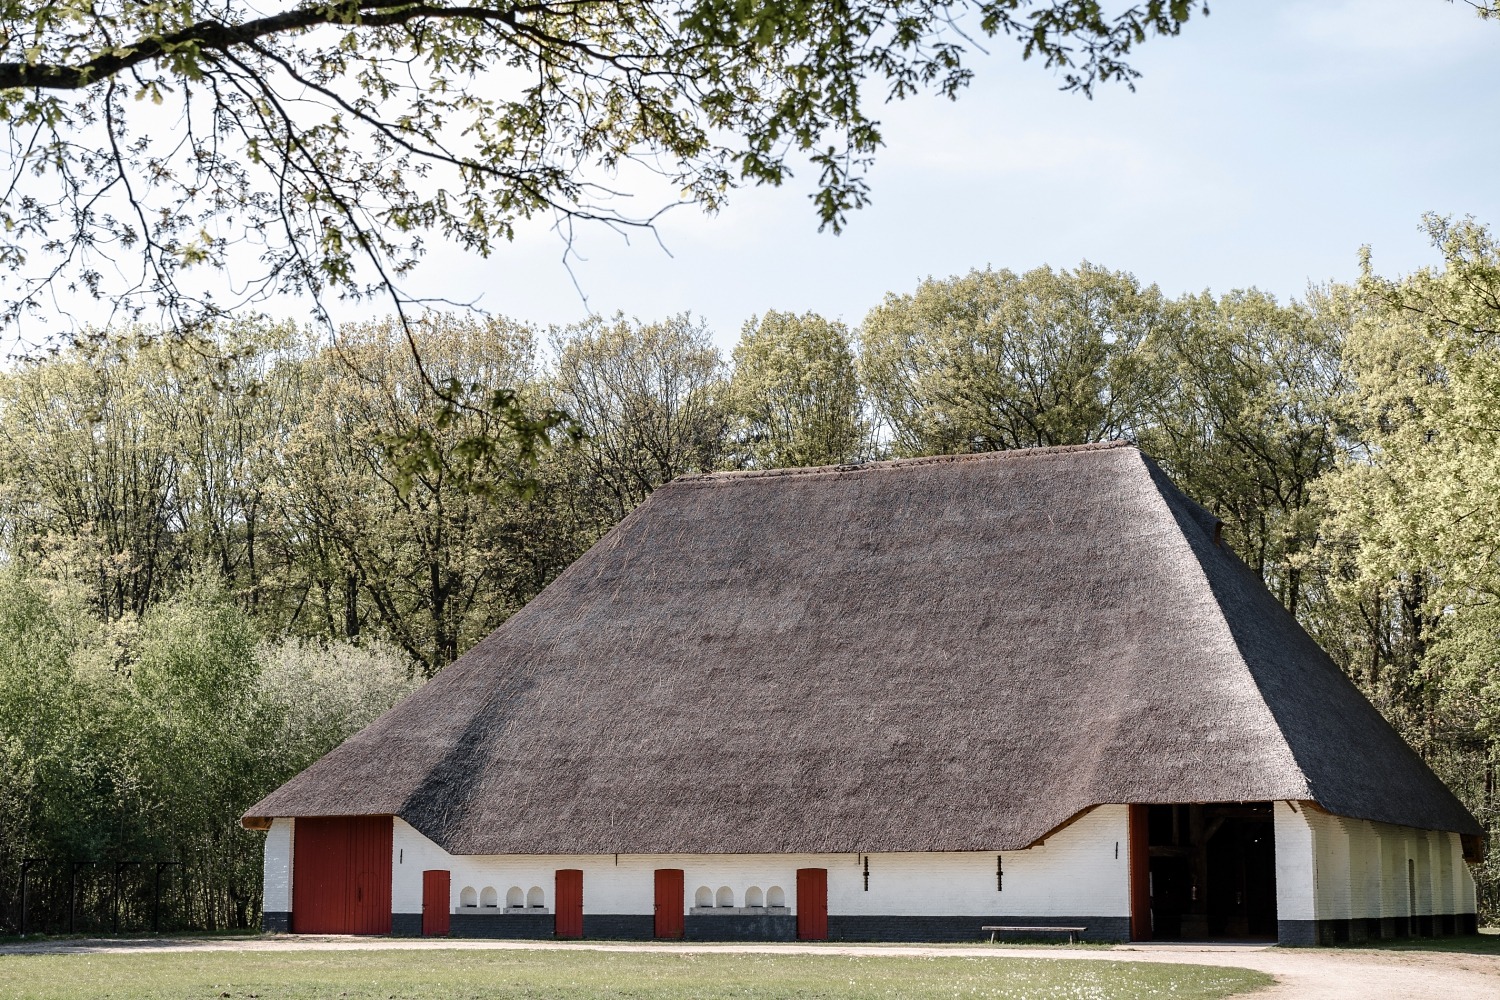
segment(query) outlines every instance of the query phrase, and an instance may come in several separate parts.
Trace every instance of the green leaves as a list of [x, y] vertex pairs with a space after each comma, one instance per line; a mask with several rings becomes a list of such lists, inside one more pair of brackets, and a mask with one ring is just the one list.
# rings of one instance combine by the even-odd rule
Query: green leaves
[[402, 498], [408, 497], [419, 479], [436, 480], [452, 468], [460, 488], [493, 498], [505, 491], [529, 500], [539, 488], [533, 473], [542, 454], [560, 444], [576, 443], [584, 434], [578, 423], [562, 410], [525, 404], [517, 390], [461, 381], [451, 377], [432, 391], [433, 403], [428, 413], [408, 428], [380, 437], [393, 471], [393, 481]]
[[[819, 225], [839, 232], [870, 197], [866, 174], [883, 140], [872, 109], [928, 88], [955, 97], [971, 79], [969, 31], [1015, 37], [1024, 56], [1066, 71], [1064, 87], [1090, 92], [1096, 83], [1133, 77], [1123, 57], [1150, 35], [1176, 33], [1201, 2], [1140, 3], [1107, 18], [1093, 0], [717, 0], [448, 4], [387, 0], [312, 1], [267, 14], [232, 0], [108, 0], [100, 5], [19, 3], [0, 5], [0, 113], [16, 133], [4, 211], [17, 219], [0, 254], [21, 276], [20, 290], [0, 306], [0, 320], [39, 310], [56, 281], [111, 300], [132, 319], [157, 309], [172, 324], [189, 328], [286, 290], [405, 302], [398, 284], [434, 235], [485, 256], [511, 237], [520, 221], [540, 215], [648, 229], [659, 211], [625, 212], [608, 188], [623, 164], [636, 159], [664, 174], [685, 201], [714, 212], [737, 185], [781, 184], [809, 165], [809, 193]], [[183, 247], [182, 233], [212, 230], [224, 244], [257, 246], [255, 259]], [[104, 260], [104, 247], [128, 243], [139, 269]], [[185, 280], [183, 268], [216, 269], [227, 279], [233, 258], [233, 281]], [[144, 119], [134, 105], [148, 101], [164, 110]]]
[[1073, 272], [1039, 268], [1020, 276], [1008, 271], [974, 271], [965, 276], [923, 282], [912, 295], [891, 295], [867, 316], [861, 331], [863, 376], [875, 408], [892, 433], [897, 454], [918, 455], [1081, 443], [1122, 437], [1139, 427], [1141, 382], [1130, 369], [1134, 354], [1159, 320], [1164, 303], [1155, 288], [1142, 289], [1132, 276], [1084, 264]]
[[799, 316], [771, 311], [746, 323], [733, 355], [733, 376], [730, 386], [732, 461], [743, 468], [771, 468], [841, 464], [860, 460], [874, 448], [866, 420], [850, 333], [843, 325], [810, 313]]
[[[1500, 244], [1490, 230], [1472, 221], [1427, 217], [1427, 228], [1443, 264], [1400, 278], [1380, 278], [1368, 264], [1357, 291], [1344, 357], [1347, 390], [1340, 399], [1347, 452], [1343, 463], [1318, 483], [1318, 498], [1327, 509], [1319, 555], [1326, 564], [1332, 592], [1348, 611], [1345, 627], [1363, 635], [1349, 666], [1395, 723], [1492, 831], [1500, 827], [1500, 805], [1492, 794], [1500, 746], [1500, 560], [1500, 319]], [[1492, 855], [1477, 875], [1485, 909], [1496, 906], [1500, 869]]]
[[[106, 622], [82, 610], [72, 590], [42, 576], [27, 577], [10, 569], [0, 573], [0, 855], [7, 857], [176, 859], [168, 921], [198, 927], [253, 926], [258, 913], [263, 838], [238, 826], [242, 810], [364, 725], [414, 686], [409, 661], [381, 642], [363, 644], [268, 641], [212, 574], [198, 573], [151, 608], [141, 621]], [[7, 897], [16, 891], [13, 871], [0, 874]]]
[[704, 324], [685, 314], [654, 323], [641, 323], [618, 315], [610, 319], [595, 318], [551, 335], [557, 365], [551, 379], [553, 401], [575, 419], [584, 437], [576, 458], [584, 464], [590, 481], [588, 502], [603, 509], [602, 522], [611, 524], [625, 516], [659, 486], [682, 474], [712, 471], [719, 465], [726, 424], [724, 364]]

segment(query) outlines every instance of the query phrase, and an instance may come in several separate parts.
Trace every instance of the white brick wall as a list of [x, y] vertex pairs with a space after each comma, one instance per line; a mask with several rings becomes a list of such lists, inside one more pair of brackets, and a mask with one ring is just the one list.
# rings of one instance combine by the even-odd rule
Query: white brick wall
[[[1277, 862], [1278, 919], [1287, 920], [1367, 918], [1474, 912], [1474, 882], [1463, 857], [1459, 835], [1337, 817], [1307, 805], [1276, 802], [1274, 809]], [[1416, 911], [1411, 914], [1408, 860], [1414, 861]]]
[[[802, 867], [827, 868], [830, 913], [854, 915], [924, 915], [1129, 916], [1128, 808], [1101, 805], [1036, 848], [1004, 854], [1004, 890], [995, 891], [995, 852], [871, 854], [869, 891], [863, 890], [863, 855], [488, 856], [452, 857], [400, 818], [394, 820], [392, 910], [398, 913], [421, 913], [422, 870], [443, 869], [452, 872], [450, 907], [457, 911], [462, 890], [493, 888], [502, 906], [511, 887], [541, 889], [550, 913], [556, 869], [583, 868], [586, 911], [598, 914], [651, 913], [655, 868], [682, 868], [685, 872], [685, 904], [691, 908], [698, 887], [730, 888], [736, 906], [744, 906], [746, 890], [782, 888], [788, 906], [795, 909], [795, 869]], [[1301, 803], [1274, 803], [1278, 918], [1288, 920], [1408, 916], [1407, 858], [1415, 860], [1418, 914], [1475, 912], [1475, 888], [1458, 835], [1336, 817]], [[264, 864], [264, 909], [270, 913], [291, 911], [294, 821], [276, 818], [267, 834]]]
[[1435, 899], [1434, 842], [1437, 834], [1432, 831], [1418, 831], [1415, 851], [1418, 906], [1417, 913], [1421, 915], [1431, 914], [1437, 912], [1434, 907]]
[[1315, 828], [1314, 841], [1316, 850], [1317, 910], [1320, 919], [1346, 919], [1352, 916], [1350, 846], [1349, 832], [1344, 819], [1326, 814], [1314, 814], [1308, 818]]
[[781, 887], [789, 907], [795, 909], [796, 868], [828, 868], [829, 912], [847, 915], [938, 915], [1129, 916], [1127, 810], [1123, 805], [1098, 807], [1036, 848], [1003, 854], [1004, 889], [996, 891], [996, 852], [870, 854], [869, 891], [863, 889], [863, 855], [635, 855], [583, 857], [553, 856], [450, 856], [403, 820], [396, 819], [393, 841], [393, 911], [403, 914], [421, 911], [421, 873], [425, 868], [451, 871], [451, 907], [457, 909], [462, 890], [493, 888], [503, 906], [509, 888], [542, 888], [550, 912], [556, 869], [583, 869], [585, 911], [600, 914], [650, 914], [653, 909], [655, 868], [684, 868], [686, 905], [691, 908], [697, 888], [730, 888], [736, 906], [743, 906], [747, 889]]
[[1374, 824], [1366, 820], [1349, 820], [1345, 825], [1350, 837], [1351, 911], [1376, 916], [1380, 915], [1383, 904], [1383, 863], [1380, 838]]
[[1429, 842], [1431, 862], [1430, 882], [1431, 886], [1431, 903], [1434, 913], [1453, 913], [1453, 902], [1450, 842], [1448, 833], [1434, 831], [1429, 833]]
[[292, 908], [292, 858], [294, 831], [294, 820], [286, 818], [274, 819], [266, 838], [263, 867], [263, 912], [290, 912]]
[[1280, 920], [1317, 920], [1317, 874], [1313, 827], [1309, 824], [1305, 805], [1279, 801], [1273, 804], [1274, 831], [1276, 852], [1277, 915]]
[[1378, 837], [1378, 842], [1382, 865], [1382, 902], [1378, 916], [1395, 918], [1406, 915], [1407, 904], [1404, 850], [1399, 839], [1393, 836]]

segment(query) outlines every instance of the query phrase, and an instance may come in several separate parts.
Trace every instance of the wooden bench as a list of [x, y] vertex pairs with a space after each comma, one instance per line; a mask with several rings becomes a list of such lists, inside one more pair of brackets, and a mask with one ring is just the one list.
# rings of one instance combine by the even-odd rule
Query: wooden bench
[[1070, 944], [1075, 942], [1075, 936], [1088, 930], [1086, 926], [1023, 926], [983, 925], [980, 930], [990, 932], [990, 941], [995, 942], [997, 934], [1002, 932], [1051, 933], [1068, 933]]

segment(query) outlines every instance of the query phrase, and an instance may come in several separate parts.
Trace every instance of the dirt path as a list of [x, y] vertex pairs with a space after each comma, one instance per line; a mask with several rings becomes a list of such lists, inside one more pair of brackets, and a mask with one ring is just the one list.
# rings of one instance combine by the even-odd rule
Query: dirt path
[[85, 954], [138, 952], [423, 949], [556, 949], [640, 952], [746, 953], [1051, 958], [1154, 962], [1237, 967], [1264, 971], [1276, 977], [1277, 985], [1255, 995], [1261, 1000], [1500, 1000], [1500, 956], [1408, 951], [1280, 949], [1257, 945], [1219, 945], [1197, 946], [1139, 945], [1097, 948], [912, 945], [706, 944], [555, 942], [367, 938], [331, 936], [249, 938], [56, 940], [0, 945], [0, 954]]

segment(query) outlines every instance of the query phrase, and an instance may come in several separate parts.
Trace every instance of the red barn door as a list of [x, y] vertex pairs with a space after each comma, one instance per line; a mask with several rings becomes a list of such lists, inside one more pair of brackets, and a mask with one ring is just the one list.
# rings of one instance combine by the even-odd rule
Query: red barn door
[[827, 870], [822, 868], [797, 869], [796, 896], [797, 916], [797, 939], [802, 940], [826, 940], [828, 936], [827, 919]]
[[655, 938], [679, 939], [684, 936], [684, 871], [680, 869], [657, 869], [655, 873], [655, 915], [654, 934]]
[[583, 934], [583, 871], [574, 869], [556, 870], [555, 891], [555, 936], [561, 938], [581, 938]]
[[365, 817], [297, 818], [294, 829], [292, 932], [298, 933], [389, 934], [391, 925], [392, 820], [389, 816]]
[[423, 876], [422, 936], [448, 936], [450, 929], [450, 873], [446, 870], [425, 870]]

